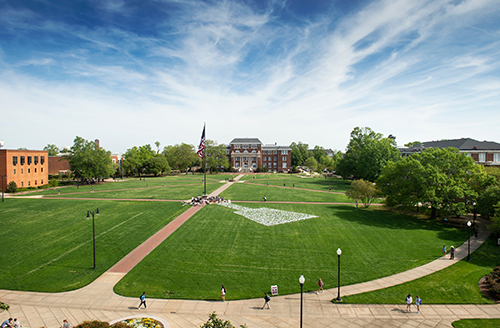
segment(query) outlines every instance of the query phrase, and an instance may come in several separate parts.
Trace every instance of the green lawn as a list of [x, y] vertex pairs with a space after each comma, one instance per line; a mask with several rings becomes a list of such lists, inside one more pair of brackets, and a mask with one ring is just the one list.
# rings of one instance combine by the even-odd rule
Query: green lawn
[[481, 278], [491, 272], [495, 266], [500, 265], [500, 247], [496, 246], [496, 239], [491, 237], [477, 250], [471, 254], [472, 261], [470, 262], [463, 260], [447, 268], [440, 271], [416, 280], [392, 287], [367, 293], [342, 297], [344, 302], [349, 303], [376, 304], [392, 304], [403, 303], [406, 296], [409, 293], [420, 296], [425, 304], [489, 304], [493, 302], [483, 296], [478, 287], [478, 283]]
[[500, 326], [500, 319], [464, 319], [462, 320], [456, 321], [452, 323], [452, 326], [456, 328], [496, 328]]
[[276, 173], [264, 174], [258, 173], [260, 174], [254, 174], [246, 175], [240, 180], [258, 184], [269, 185], [281, 186], [285, 185], [291, 188], [294, 183], [296, 188], [311, 189], [313, 190], [328, 191], [330, 187], [332, 192], [345, 192], [350, 186], [350, 181], [344, 181], [343, 179], [335, 178], [300, 176], [296, 174], [280, 174]]
[[[164, 187], [163, 186], [157, 187], [146, 187], [146, 185], [140, 188], [117, 190], [102, 191], [96, 187], [94, 194], [89, 191], [83, 192], [61, 194], [61, 197], [70, 198], [105, 198], [128, 199], [162, 199], [185, 200], [191, 199], [193, 197], [202, 196], [205, 187], [201, 184], [192, 184], [168, 186]], [[213, 182], [208, 182], [208, 178], [206, 186], [208, 194], [214, 191], [225, 183]]]
[[255, 185], [243, 183], [234, 183], [231, 187], [225, 190], [221, 195], [228, 199], [235, 200], [262, 201], [265, 195], [268, 201], [279, 201], [302, 202], [328, 202], [355, 203], [345, 195], [326, 192], [307, 191], [290, 188], [280, 188], [264, 185]]
[[267, 227], [236, 214], [230, 209], [213, 204], [202, 209], [158, 247], [115, 286], [116, 293], [128, 296], [135, 296], [145, 291], [153, 298], [206, 299], [218, 299], [221, 283], [228, 288], [227, 299], [237, 299], [259, 297], [273, 285], [277, 284], [281, 295], [300, 292], [298, 277], [302, 274], [306, 277], [305, 291], [316, 290], [318, 278], [322, 278], [326, 288], [336, 287], [337, 277], [337, 256], [335, 252], [339, 246], [342, 250], [342, 284], [351, 284], [375, 279], [413, 268], [429, 262], [441, 256], [441, 245], [460, 244], [466, 239], [466, 231], [376, 209], [358, 210], [351, 206], [292, 204], [242, 204], [247, 207], [267, 207], [316, 215], [318, 218]]
[[[31, 199], [7, 199], [0, 207], [0, 216], [2, 224], [0, 231], [1, 249], [0, 258], [3, 268], [0, 272], [0, 289], [54, 292], [76, 289], [88, 284], [108, 269], [119, 260], [157, 231], [187, 209], [176, 202], [127, 202], [61, 200]], [[98, 206], [101, 215], [95, 217], [96, 241], [96, 257], [97, 269], [93, 271], [92, 220], [86, 220], [87, 210], [96, 210]]]

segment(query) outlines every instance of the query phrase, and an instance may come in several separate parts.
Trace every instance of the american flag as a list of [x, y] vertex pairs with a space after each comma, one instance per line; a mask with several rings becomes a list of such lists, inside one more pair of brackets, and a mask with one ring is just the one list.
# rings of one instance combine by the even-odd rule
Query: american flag
[[204, 158], [203, 151], [205, 147], [205, 125], [202, 134], [200, 143], [198, 149], [197, 153], [200, 158]]

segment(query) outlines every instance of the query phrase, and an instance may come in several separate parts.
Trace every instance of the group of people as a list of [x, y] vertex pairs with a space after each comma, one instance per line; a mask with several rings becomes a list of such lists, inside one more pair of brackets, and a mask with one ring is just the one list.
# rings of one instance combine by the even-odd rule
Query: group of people
[[1, 328], [18, 328], [22, 327], [20, 323], [17, 318], [11, 319], [13, 318], [10, 318], [6, 320], [1, 324]]
[[[406, 304], [407, 304], [406, 308], [406, 312], [411, 312], [411, 305], [413, 301], [411, 294], [408, 294], [406, 298]], [[420, 307], [422, 303], [422, 302], [421, 298], [417, 295], [415, 300], [415, 304], [417, 308], [417, 313], [420, 313]]]
[[[194, 206], [202, 205], [215, 204], [221, 203], [230, 202], [230, 200], [226, 201], [224, 197], [215, 196], [211, 196], [207, 198], [201, 197], [192, 197], [191, 202], [190, 200], [189, 205]], [[183, 201], [182, 204], [184, 206], [189, 204]]]
[[[453, 260], [455, 255], [455, 250], [454, 246], [451, 246], [450, 249], [450, 259]], [[447, 252], [447, 250], [446, 245], [443, 245], [443, 256], [445, 256]]]

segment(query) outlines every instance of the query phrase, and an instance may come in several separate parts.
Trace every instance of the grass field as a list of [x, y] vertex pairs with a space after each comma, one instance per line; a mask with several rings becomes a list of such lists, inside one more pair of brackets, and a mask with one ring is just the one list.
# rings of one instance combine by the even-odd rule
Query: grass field
[[457, 321], [456, 321], [452, 323], [452, 326], [456, 328], [495, 328], [500, 327], [500, 319], [465, 319]]
[[244, 204], [244, 206], [257, 208], [262, 206], [320, 216], [313, 219], [266, 227], [236, 214], [230, 209], [215, 205], [203, 208], [141, 262], [114, 287], [117, 293], [128, 296], [135, 296], [146, 290], [151, 298], [218, 299], [221, 283], [228, 288], [227, 299], [235, 299], [259, 297], [273, 285], [277, 284], [281, 295], [301, 291], [297, 279], [302, 274], [306, 277], [305, 290], [309, 291], [317, 289], [317, 280], [322, 277], [326, 288], [336, 287], [337, 277], [337, 256], [335, 252], [339, 246], [342, 250], [342, 285], [372, 280], [419, 266], [441, 256], [441, 245], [460, 244], [466, 239], [466, 231], [375, 209], [357, 210], [351, 206], [311, 205], [302, 204]]
[[[166, 202], [129, 202], [92, 201], [29, 199], [14, 199], [10, 198], [0, 205], [0, 216], [2, 224], [0, 231], [1, 249], [0, 258], [3, 268], [0, 272], [0, 288], [4, 289], [55, 292], [76, 289], [90, 283], [128, 253], [186, 209], [178, 203]], [[87, 210], [96, 210], [98, 206], [101, 215], [95, 217], [96, 241], [96, 257], [97, 269], [93, 271], [92, 220], [86, 220]]]
[[482, 246], [471, 255], [472, 261], [470, 262], [463, 260], [447, 268], [440, 271], [416, 280], [392, 287], [367, 293], [342, 297], [345, 303], [380, 304], [392, 304], [403, 303], [407, 294], [418, 295], [421, 297], [425, 304], [491, 304], [492, 302], [483, 295], [479, 290], [478, 283], [481, 278], [491, 272], [495, 266], [499, 264], [500, 254], [500, 248], [496, 244], [496, 239], [490, 237]]
[[240, 181], [248, 181], [249, 183], [253, 183], [267, 185], [282, 186], [286, 184], [287, 187], [292, 187], [294, 183], [296, 188], [309, 189], [323, 191], [329, 191], [330, 187], [332, 192], [345, 192], [350, 186], [350, 181], [345, 181], [342, 179], [336, 178], [332, 178], [305, 176], [301, 176], [294, 174], [278, 174], [271, 173], [267, 174], [253, 174], [245, 175]]
[[277, 201], [300, 202], [328, 202], [351, 203], [355, 202], [344, 195], [326, 192], [321, 192], [302, 190], [291, 188], [280, 188], [264, 185], [257, 185], [242, 183], [236, 183], [224, 191], [221, 195], [228, 199], [234, 200], [261, 201], [265, 195], [268, 201]]

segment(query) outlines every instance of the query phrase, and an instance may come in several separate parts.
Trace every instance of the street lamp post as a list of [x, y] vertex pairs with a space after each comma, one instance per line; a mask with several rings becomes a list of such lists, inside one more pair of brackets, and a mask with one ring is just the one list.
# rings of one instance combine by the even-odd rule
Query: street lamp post
[[87, 219], [90, 219], [90, 216], [92, 216], [93, 235], [93, 268], [95, 271], [96, 267], [96, 257], [95, 238], [95, 221], [94, 219], [95, 215], [100, 215], [99, 210], [97, 207], [95, 211], [87, 211]]
[[469, 221], [467, 222], [468, 230], [468, 252], [467, 261], [471, 261], [470, 254], [470, 232], [471, 222]]
[[1, 181], [2, 187], [2, 202], [4, 202], [4, 178], [6, 179], [5, 181], [7, 181], [7, 175], [0, 175], [1, 179], [2, 177], [2, 183]]
[[337, 302], [341, 302], [342, 301], [340, 291], [340, 257], [342, 253], [341, 249], [339, 248], [337, 249], [338, 261], [338, 297], [336, 299]]
[[476, 212], [476, 202], [473, 202], [473, 226], [475, 229], [475, 223], [477, 215]]
[[300, 312], [300, 327], [302, 328], [303, 308], [303, 286], [305, 282], [305, 279], [303, 275], [302, 274], [299, 278], [299, 282], [301, 286], [301, 295]]

